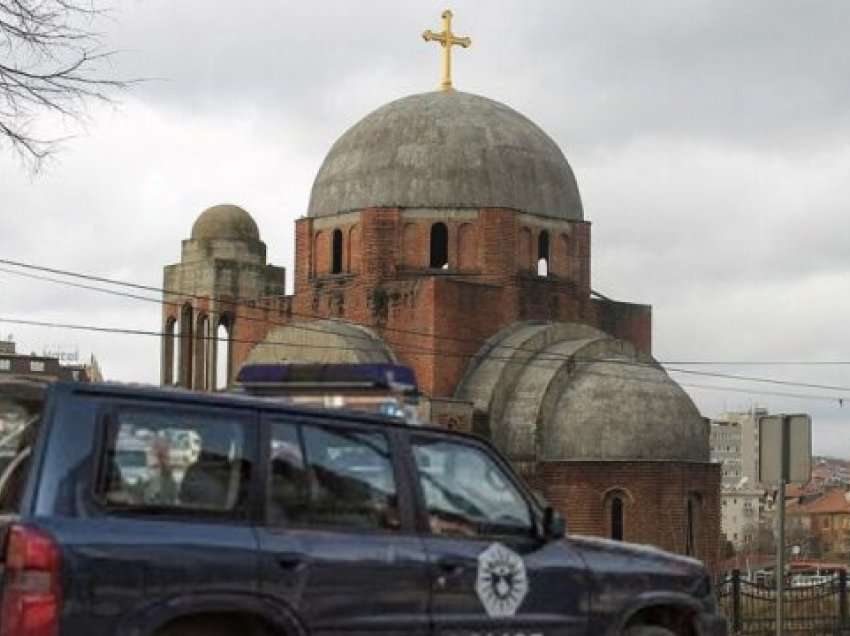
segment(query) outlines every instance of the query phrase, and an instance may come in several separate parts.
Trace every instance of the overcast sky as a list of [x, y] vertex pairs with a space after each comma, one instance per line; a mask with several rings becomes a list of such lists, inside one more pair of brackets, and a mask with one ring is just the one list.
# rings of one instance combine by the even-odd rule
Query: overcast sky
[[[473, 48], [455, 52], [455, 86], [507, 103], [535, 121], [560, 144], [577, 176], [587, 219], [593, 223], [593, 287], [612, 298], [654, 305], [654, 353], [661, 361], [850, 361], [850, 223], [850, 48], [845, 43], [850, 7], [847, 1], [733, 1], [551, 2], [454, 0], [455, 32], [473, 37]], [[122, 50], [109, 71], [121, 76], [155, 78], [122, 96], [118, 107], [92, 106], [88, 123], [41, 174], [32, 177], [9, 150], [0, 145], [0, 257], [160, 286], [163, 265], [179, 261], [180, 244], [200, 210], [229, 201], [245, 207], [257, 219], [272, 262], [293, 269], [293, 221], [306, 211], [312, 180], [332, 142], [346, 129], [376, 107], [399, 97], [433, 89], [439, 81], [439, 46], [421, 41], [422, 29], [439, 29], [444, 2], [250, 1], [222, 4], [196, 0], [123, 0], [99, 25], [108, 47]], [[762, 404], [773, 411], [810, 412], [814, 418], [815, 451], [850, 456], [850, 365], [730, 365], [690, 369], [839, 387], [825, 390], [675, 374], [706, 416]], [[158, 306], [0, 274], [0, 316], [159, 330]], [[24, 352], [57, 346], [97, 355], [109, 379], [157, 382], [159, 370], [159, 341], [147, 336], [97, 335], [0, 324]], [[61, 123], [43, 119], [45, 127], [66, 132]], [[769, 392], [821, 397], [790, 398]]]

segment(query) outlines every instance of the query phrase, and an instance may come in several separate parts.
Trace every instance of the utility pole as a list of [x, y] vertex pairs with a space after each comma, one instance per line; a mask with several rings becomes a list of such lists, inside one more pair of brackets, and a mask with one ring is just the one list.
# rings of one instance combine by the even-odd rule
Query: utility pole
[[778, 503], [778, 525], [777, 532], [778, 536], [776, 558], [776, 636], [784, 636], [784, 604], [783, 600], [784, 592], [785, 558], [785, 488], [790, 476], [790, 417], [783, 414], [781, 426], [781, 445], [780, 454], [781, 460], [777, 499]]
[[758, 421], [759, 435], [759, 480], [766, 484], [777, 482], [776, 510], [777, 534], [776, 559], [776, 627], [775, 632], [776, 636], [784, 636], [784, 599], [785, 553], [785, 490], [788, 483], [807, 483], [811, 478], [811, 417], [805, 414], [761, 416]]

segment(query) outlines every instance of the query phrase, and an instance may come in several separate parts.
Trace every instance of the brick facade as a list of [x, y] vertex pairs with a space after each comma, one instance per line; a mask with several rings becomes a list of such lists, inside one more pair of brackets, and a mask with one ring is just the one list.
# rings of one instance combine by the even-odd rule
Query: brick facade
[[[623, 539], [630, 542], [651, 544], [673, 552], [692, 555], [704, 561], [711, 570], [719, 565], [720, 505], [720, 472], [718, 464], [662, 461], [619, 462], [611, 461], [542, 462], [531, 481], [567, 519], [571, 533], [611, 537], [611, 499], [619, 493], [623, 502]], [[688, 503], [690, 499], [693, 516], [691, 527], [693, 547], [688, 550]]]

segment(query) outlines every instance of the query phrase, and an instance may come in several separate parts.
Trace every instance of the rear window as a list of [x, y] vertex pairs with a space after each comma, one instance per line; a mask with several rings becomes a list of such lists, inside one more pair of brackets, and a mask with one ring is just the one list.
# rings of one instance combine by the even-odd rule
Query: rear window
[[123, 410], [109, 417], [106, 424], [105, 441], [97, 490], [98, 499], [111, 509], [162, 514], [171, 512], [178, 515], [211, 513], [243, 518], [247, 515], [250, 479], [253, 471], [253, 437], [244, 419], [210, 414], [182, 413], [141, 410]]
[[39, 392], [35, 393], [30, 390], [19, 389], [13, 385], [3, 385], [0, 389], [0, 515], [19, 512], [22, 494], [30, 464], [30, 457], [40, 421], [42, 404]]

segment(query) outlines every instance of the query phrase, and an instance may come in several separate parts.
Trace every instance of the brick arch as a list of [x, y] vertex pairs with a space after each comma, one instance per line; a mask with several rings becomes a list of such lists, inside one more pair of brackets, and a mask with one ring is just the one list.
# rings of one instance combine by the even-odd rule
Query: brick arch
[[410, 268], [423, 268], [425, 248], [424, 241], [420, 239], [421, 231], [419, 224], [413, 222], [409, 222], [404, 225], [402, 233], [402, 261], [404, 266]]
[[361, 236], [359, 224], [353, 224], [348, 230], [347, 271], [350, 273], [356, 273], [360, 271], [361, 248]]
[[605, 531], [608, 538], [619, 540], [626, 540], [628, 535], [628, 517], [627, 512], [634, 502], [634, 497], [627, 488], [620, 486], [607, 488], [602, 497], [602, 508]]
[[551, 247], [550, 234], [548, 230], [543, 229], [538, 232], [537, 239], [537, 248], [535, 256], [535, 267], [537, 275], [544, 277], [548, 276], [551, 264]]
[[571, 277], [571, 261], [570, 238], [565, 232], [558, 235], [556, 243], [555, 273], [560, 276], [567, 277]]
[[193, 372], [193, 357], [194, 311], [192, 305], [187, 302], [182, 306], [180, 316], [179, 370], [177, 383], [186, 388], [192, 388]]
[[209, 350], [210, 350], [209, 327], [210, 321], [207, 312], [199, 311], [196, 320], [195, 332], [194, 373], [194, 388], [198, 390], [204, 391], [208, 389], [209, 361], [210, 357]]
[[685, 499], [685, 514], [684, 525], [685, 535], [684, 540], [685, 544], [684, 549], [684, 553], [689, 556], [696, 556], [702, 552], [702, 524], [700, 521], [703, 515], [703, 494], [697, 491], [689, 491]]
[[329, 271], [330, 257], [330, 252], [327, 237], [327, 233], [322, 231], [317, 231], [313, 238], [313, 271], [314, 277], [325, 274]]
[[532, 238], [531, 231], [528, 227], [523, 227], [519, 230], [517, 246], [517, 259], [518, 269], [525, 271], [531, 269], [532, 263]]
[[463, 223], [458, 230], [458, 269], [463, 270], [475, 269], [479, 266], [478, 241], [477, 229], [472, 223]]
[[344, 256], [344, 235], [342, 230], [336, 227], [331, 233], [330, 272], [333, 274], [339, 274], [343, 272], [344, 264], [343, 260]]
[[170, 385], [176, 383], [179, 373], [177, 369], [177, 361], [179, 358], [176, 351], [179, 341], [179, 330], [177, 317], [173, 315], [169, 315], [165, 321], [163, 341], [163, 352], [162, 381], [163, 385]]

